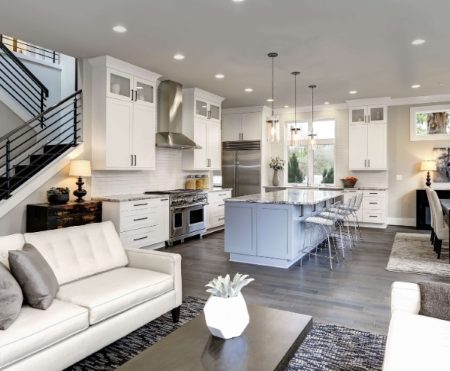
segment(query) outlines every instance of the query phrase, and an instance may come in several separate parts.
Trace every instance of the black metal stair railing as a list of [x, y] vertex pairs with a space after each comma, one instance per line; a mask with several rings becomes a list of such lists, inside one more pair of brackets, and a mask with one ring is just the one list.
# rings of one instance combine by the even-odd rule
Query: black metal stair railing
[[[8, 47], [4, 42], [4, 36], [0, 34], [0, 87], [33, 117], [42, 113], [46, 107], [46, 101], [49, 95], [49, 91], [45, 86], [23, 63]], [[41, 120], [41, 126], [44, 124]]]
[[82, 115], [82, 91], [78, 90], [55, 105], [47, 109], [19, 127], [0, 138], [0, 200], [9, 198], [14, 190], [40, 171], [70, 148], [75, 146], [80, 142], [82, 135], [81, 119]]

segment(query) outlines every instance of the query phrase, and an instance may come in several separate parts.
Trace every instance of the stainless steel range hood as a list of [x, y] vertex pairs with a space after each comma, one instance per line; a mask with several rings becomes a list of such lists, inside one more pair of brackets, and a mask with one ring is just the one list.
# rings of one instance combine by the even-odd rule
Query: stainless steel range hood
[[167, 80], [161, 82], [158, 88], [157, 132], [156, 135], [156, 146], [158, 147], [178, 149], [184, 149], [201, 148], [193, 141], [182, 133], [182, 85], [176, 82]]

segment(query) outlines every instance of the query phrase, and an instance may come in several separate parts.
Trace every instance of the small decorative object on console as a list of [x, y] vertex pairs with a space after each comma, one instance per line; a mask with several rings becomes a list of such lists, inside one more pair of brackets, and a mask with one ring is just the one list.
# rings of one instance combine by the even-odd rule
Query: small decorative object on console
[[69, 176], [73, 176], [78, 177], [78, 181], [75, 183], [78, 187], [73, 193], [77, 198], [76, 202], [84, 202], [83, 197], [87, 194], [86, 190], [82, 188], [84, 184], [82, 177], [91, 177], [91, 165], [89, 160], [73, 160], [70, 164]]
[[213, 336], [219, 337], [225, 339], [236, 337], [241, 335], [249, 323], [249, 316], [245, 300], [241, 293], [242, 288], [255, 280], [252, 278], [248, 278], [248, 275], [242, 275], [237, 272], [232, 281], [228, 274], [224, 277], [220, 276], [209, 282], [205, 287], [209, 287], [206, 291], [211, 294], [205, 305], [204, 310], [205, 318], [207, 326]]
[[269, 167], [274, 170], [272, 184], [273, 182], [273, 186], [279, 186], [280, 184], [280, 182], [278, 172], [279, 170], [283, 170], [285, 162], [281, 158], [277, 156], [278, 157], [272, 158], [269, 164]]
[[344, 188], [353, 188], [357, 182], [358, 180], [358, 178], [353, 176], [348, 176], [346, 177], [341, 179], [342, 183], [343, 181]]
[[50, 204], [55, 205], [61, 205], [66, 204], [69, 200], [69, 196], [70, 192], [69, 188], [65, 187], [51, 187], [47, 192], [47, 199]]

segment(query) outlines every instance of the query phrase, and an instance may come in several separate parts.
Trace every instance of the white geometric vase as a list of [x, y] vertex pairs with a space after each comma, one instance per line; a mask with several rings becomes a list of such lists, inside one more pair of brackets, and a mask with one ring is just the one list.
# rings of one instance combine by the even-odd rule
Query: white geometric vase
[[204, 309], [204, 313], [207, 326], [213, 336], [219, 337], [224, 339], [228, 339], [239, 336], [241, 335], [249, 323], [249, 316], [245, 300], [240, 292], [237, 297], [223, 298], [214, 296], [210, 296], [205, 305]]

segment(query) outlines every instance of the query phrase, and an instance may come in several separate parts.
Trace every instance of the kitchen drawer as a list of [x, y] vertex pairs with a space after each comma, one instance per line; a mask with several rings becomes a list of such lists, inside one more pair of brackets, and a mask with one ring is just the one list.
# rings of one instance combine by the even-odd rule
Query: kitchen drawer
[[382, 224], [384, 223], [384, 213], [382, 212], [377, 211], [373, 212], [368, 211], [364, 211], [363, 214], [363, 222], [367, 223]]
[[377, 197], [384, 198], [386, 194], [386, 192], [385, 191], [369, 190], [364, 190], [364, 197]]
[[149, 227], [131, 231], [121, 233], [120, 238], [124, 246], [134, 248], [138, 248], [151, 245], [155, 243], [161, 242], [160, 232], [160, 228], [157, 224]]
[[153, 208], [137, 211], [129, 211], [121, 213], [120, 218], [120, 232], [128, 231], [159, 224], [159, 208]]
[[368, 197], [363, 199], [363, 210], [367, 211], [372, 210], [384, 210], [384, 206], [385, 202], [384, 203], [384, 198], [376, 197]]
[[230, 198], [231, 198], [231, 191], [216, 191], [214, 192], [208, 192], [208, 202], [211, 204], [222, 204], [225, 199]]
[[121, 212], [130, 211], [136, 211], [157, 207], [159, 207], [162, 202], [166, 202], [168, 201], [168, 197], [160, 197], [162, 198], [152, 199], [147, 199], [135, 201], [125, 202], [121, 202], [120, 205], [120, 210]]

